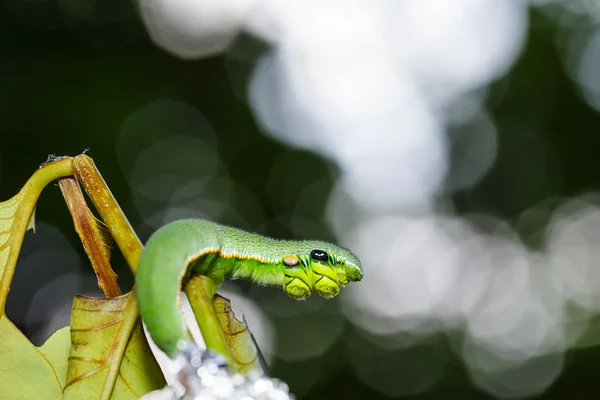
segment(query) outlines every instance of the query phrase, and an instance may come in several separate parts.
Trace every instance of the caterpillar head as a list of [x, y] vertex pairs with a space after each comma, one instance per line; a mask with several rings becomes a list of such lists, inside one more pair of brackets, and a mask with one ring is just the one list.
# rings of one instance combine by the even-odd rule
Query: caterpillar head
[[290, 297], [297, 299], [303, 299], [309, 296], [313, 289], [323, 297], [328, 298], [336, 296], [339, 292], [340, 288], [352, 281], [360, 281], [363, 276], [362, 266], [358, 258], [349, 250], [324, 242], [309, 241], [311, 242], [301, 242], [295, 252], [284, 257], [281, 262], [284, 276], [283, 289]]

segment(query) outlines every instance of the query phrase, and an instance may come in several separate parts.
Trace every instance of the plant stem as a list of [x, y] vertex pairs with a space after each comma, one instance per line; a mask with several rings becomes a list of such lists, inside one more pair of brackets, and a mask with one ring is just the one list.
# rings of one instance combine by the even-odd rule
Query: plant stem
[[237, 372], [238, 368], [230, 349], [223, 330], [212, 303], [213, 297], [216, 291], [216, 287], [211, 279], [205, 276], [192, 275], [184, 289], [189, 301], [203, 337], [208, 348], [219, 353], [225, 357], [233, 371]]
[[133, 273], [135, 274], [139, 257], [143, 248], [141, 242], [134, 231], [91, 158], [85, 155], [78, 155], [73, 160], [73, 168], [77, 177], [83, 186], [104, 222], [107, 226], [111, 234]]
[[104, 225], [96, 219], [87, 205], [80, 187], [76, 179], [72, 176], [59, 179], [58, 183], [74, 222], [75, 229], [79, 236], [96, 274], [99, 287], [104, 291], [106, 298], [115, 297], [121, 295], [120, 289], [117, 283], [117, 276], [110, 265], [111, 239], [108, 234]]

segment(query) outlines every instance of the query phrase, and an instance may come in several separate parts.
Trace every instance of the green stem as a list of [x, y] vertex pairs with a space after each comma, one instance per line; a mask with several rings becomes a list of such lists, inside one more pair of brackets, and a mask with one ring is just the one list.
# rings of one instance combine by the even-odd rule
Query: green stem
[[3, 240], [0, 246], [0, 317], [4, 311], [6, 299], [8, 294], [23, 240], [24, 234], [29, 227], [35, 227], [33, 218], [36, 203], [42, 190], [53, 180], [73, 174], [71, 157], [63, 157], [47, 163], [37, 170], [25, 184], [21, 191], [10, 199], [0, 203], [0, 216], [2, 223], [0, 227], [0, 236]]
[[190, 302], [195, 318], [197, 321], [204, 340], [208, 348], [221, 354], [227, 359], [230, 366], [234, 372], [238, 372], [238, 367], [232, 354], [219, 320], [215, 312], [212, 301], [217, 288], [213, 281], [209, 278], [205, 276], [192, 275], [185, 287], [184, 290]]
[[78, 155], [73, 160], [73, 168], [76, 176], [84, 188], [110, 232], [133, 273], [135, 274], [139, 257], [143, 249], [143, 246], [107, 185], [91, 158], [85, 155]]

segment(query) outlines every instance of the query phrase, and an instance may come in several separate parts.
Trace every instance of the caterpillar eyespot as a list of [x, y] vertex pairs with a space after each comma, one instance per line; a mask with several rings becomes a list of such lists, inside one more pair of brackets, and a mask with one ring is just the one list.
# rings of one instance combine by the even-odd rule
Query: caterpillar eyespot
[[294, 267], [299, 265], [299, 261], [300, 262], [298, 257], [294, 255], [288, 255], [283, 258], [283, 264], [287, 267]]

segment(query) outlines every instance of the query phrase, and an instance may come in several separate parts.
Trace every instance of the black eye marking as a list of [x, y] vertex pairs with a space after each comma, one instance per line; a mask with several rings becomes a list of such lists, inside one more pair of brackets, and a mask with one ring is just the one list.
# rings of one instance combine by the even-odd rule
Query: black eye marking
[[298, 265], [299, 263], [299, 259], [297, 256], [293, 255], [288, 255], [283, 258], [283, 264], [288, 267], [294, 267]]
[[323, 250], [312, 250], [310, 254], [310, 257], [315, 260], [324, 261], [328, 261], [328, 254]]

